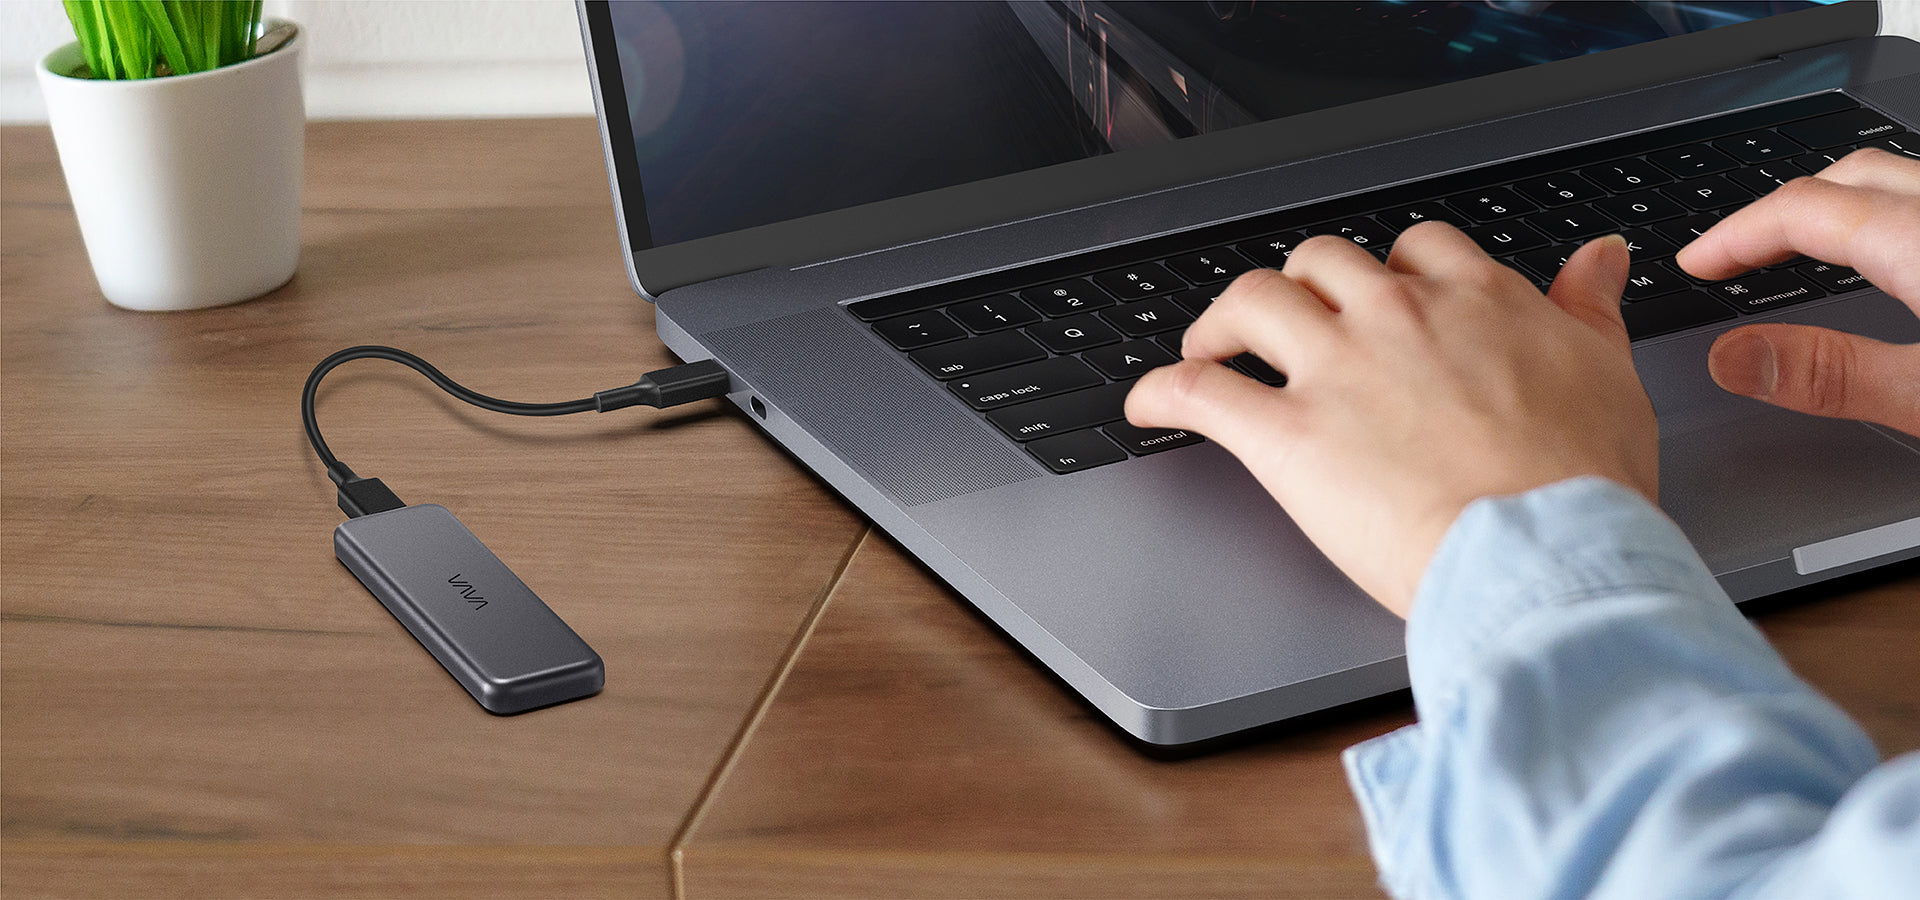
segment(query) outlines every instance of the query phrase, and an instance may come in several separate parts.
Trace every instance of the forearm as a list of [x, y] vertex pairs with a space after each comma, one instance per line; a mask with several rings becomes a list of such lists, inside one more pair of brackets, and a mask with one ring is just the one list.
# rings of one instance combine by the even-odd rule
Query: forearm
[[1879, 759], [1869, 740], [1844, 714], [1797, 679], [1726, 597], [1673, 524], [1633, 493], [1598, 479], [1581, 479], [1470, 506], [1445, 538], [1420, 589], [1409, 625], [1409, 662], [1421, 724], [1349, 750], [1348, 763], [1387, 887], [1401, 896], [1718, 895], [1771, 878], [1794, 853], [1804, 857], [1841, 798]]

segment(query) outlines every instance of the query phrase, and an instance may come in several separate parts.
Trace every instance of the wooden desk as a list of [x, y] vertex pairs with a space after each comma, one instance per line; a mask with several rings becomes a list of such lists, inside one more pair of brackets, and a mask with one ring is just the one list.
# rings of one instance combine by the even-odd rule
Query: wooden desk
[[[1374, 703], [1199, 759], [1162, 763], [1142, 756], [736, 414], [703, 410], [523, 421], [460, 407], [398, 366], [357, 362], [330, 381], [319, 412], [341, 457], [413, 500], [450, 506], [603, 653], [610, 679], [602, 696], [505, 720], [482, 713], [331, 556], [332, 493], [299, 432], [295, 403], [307, 369], [327, 352], [359, 342], [412, 348], [480, 389], [524, 400], [576, 398], [669, 362], [651, 335], [651, 310], [625, 285], [593, 122], [547, 120], [312, 125], [300, 275], [271, 297], [230, 308], [172, 315], [119, 312], [98, 297], [45, 130], [0, 128], [0, 895], [137, 896], [1374, 895], [1373, 872], [1336, 757], [1342, 747], [1410, 720], [1404, 699]], [[1863, 721], [1888, 753], [1920, 748], [1920, 573], [1910, 567], [1762, 618], [1797, 667]]]

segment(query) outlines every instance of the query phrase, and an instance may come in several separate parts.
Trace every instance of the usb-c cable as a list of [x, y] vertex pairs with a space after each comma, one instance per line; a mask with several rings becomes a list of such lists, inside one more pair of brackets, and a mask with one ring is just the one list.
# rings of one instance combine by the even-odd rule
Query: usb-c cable
[[476, 407], [514, 415], [551, 416], [591, 411], [604, 412], [642, 404], [664, 408], [727, 394], [730, 376], [716, 361], [706, 360], [649, 372], [633, 385], [598, 392], [589, 398], [559, 403], [526, 403], [497, 399], [462, 386], [419, 357], [391, 347], [368, 345], [340, 350], [321, 361], [307, 378], [302, 397], [302, 416], [308, 439], [337, 489], [337, 504], [350, 518], [335, 529], [335, 554], [486, 710], [505, 715], [591, 695], [605, 684], [602, 659], [444, 507], [435, 504], [407, 505], [378, 478], [363, 478], [334, 456], [320, 432], [314, 410], [318, 385], [330, 370], [353, 359], [384, 359], [411, 367], [451, 395]]

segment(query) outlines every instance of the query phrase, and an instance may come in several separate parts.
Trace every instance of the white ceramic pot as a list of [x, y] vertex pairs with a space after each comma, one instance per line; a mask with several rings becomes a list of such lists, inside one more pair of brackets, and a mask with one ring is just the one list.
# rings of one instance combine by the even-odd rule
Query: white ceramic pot
[[[77, 43], [65, 45], [42, 58], [37, 72], [68, 187], [96, 279], [110, 303], [135, 310], [182, 310], [232, 303], [262, 295], [291, 280], [297, 266], [305, 115], [298, 68], [303, 39], [296, 25], [292, 39], [255, 59], [202, 73], [135, 80], [97, 80], [67, 76], [85, 62]], [[269, 21], [267, 31], [292, 23]]]

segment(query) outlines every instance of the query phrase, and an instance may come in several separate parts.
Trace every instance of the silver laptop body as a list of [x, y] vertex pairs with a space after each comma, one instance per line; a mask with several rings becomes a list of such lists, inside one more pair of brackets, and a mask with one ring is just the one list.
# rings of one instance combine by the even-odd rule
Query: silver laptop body
[[[1188, 744], [1406, 687], [1402, 623], [1365, 597], [1314, 549], [1248, 473], [1216, 443], [1203, 443], [1064, 475], [1052, 473], [842, 307], [850, 303], [1784, 101], [1835, 91], [1920, 131], [1920, 43], [1873, 35], [1878, 12], [1856, 1], [1752, 24], [1742, 39], [1778, 45], [1675, 53], [1654, 43], [1570, 61], [1523, 79], [1482, 78], [1422, 91], [1420, 107], [1494, 110], [1477, 121], [1448, 122], [1412, 115], [1339, 120], [1340, 110], [1300, 117], [1293, 142], [1275, 138], [1266, 158], [1222, 175], [1216, 158], [1246, 151], [1183, 140], [1157, 146], [1152, 177], [1106, 168], [1073, 182], [1098, 196], [1012, 200], [1000, 221], [939, 224], [929, 212], [980, 201], [949, 190], [678, 245], [650, 246], [607, 8], [583, 1], [580, 10], [629, 271], [636, 289], [655, 302], [658, 337], [683, 360], [717, 358], [734, 376], [732, 400], [761, 427], [1125, 732], [1152, 745]], [[1726, 328], [1760, 319], [1817, 324], [1897, 342], [1920, 342], [1920, 322], [1897, 301], [1867, 289], [1639, 341], [1633, 354], [1661, 421], [1663, 503], [1737, 601], [1920, 556], [1920, 440], [1874, 426], [1788, 414], [1720, 391], [1706, 375], [1706, 348]], [[1184, 184], [1140, 186], [1190, 169]], [[1635, 86], [1651, 70], [1666, 72], [1659, 84]], [[1356, 103], [1363, 114], [1395, 99]]]

